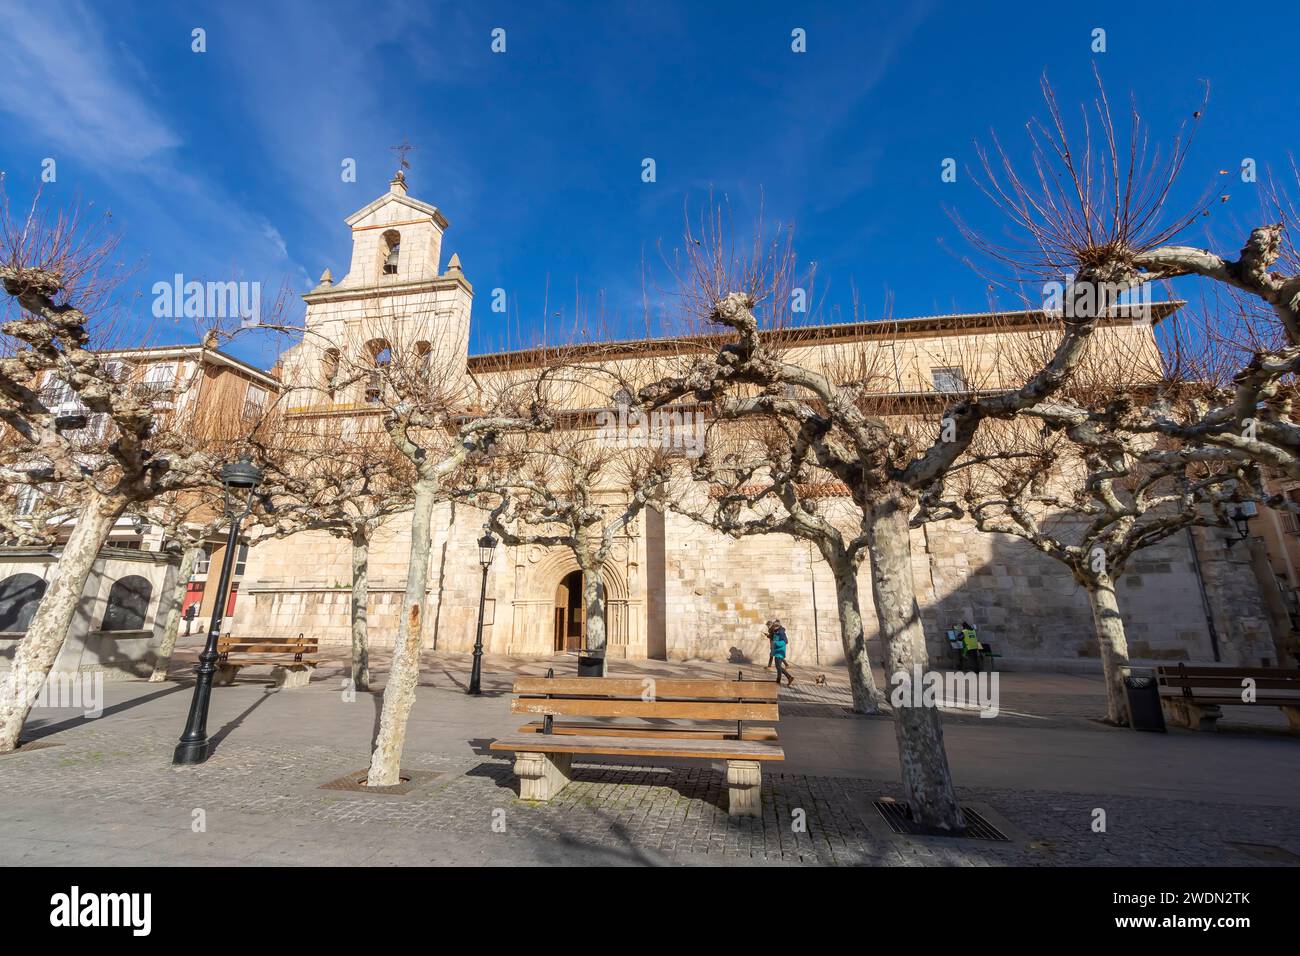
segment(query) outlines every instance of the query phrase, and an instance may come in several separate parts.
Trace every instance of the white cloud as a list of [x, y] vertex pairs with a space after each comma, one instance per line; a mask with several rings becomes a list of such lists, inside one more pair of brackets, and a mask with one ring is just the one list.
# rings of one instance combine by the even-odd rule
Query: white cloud
[[72, 154], [82, 163], [115, 166], [137, 166], [179, 145], [179, 139], [166, 122], [143, 100], [115, 64], [115, 57], [104, 42], [106, 31], [93, 11], [81, 4], [46, 2], [35, 4], [0, 3], [0, 77], [0, 109], [17, 116], [31, 140], [48, 142], [49, 155]]

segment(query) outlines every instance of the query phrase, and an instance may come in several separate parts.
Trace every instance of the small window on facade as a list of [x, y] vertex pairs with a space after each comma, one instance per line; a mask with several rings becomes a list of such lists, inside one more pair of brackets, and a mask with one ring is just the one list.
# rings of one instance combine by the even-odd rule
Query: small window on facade
[[932, 380], [935, 391], [945, 393], [959, 393], [967, 390], [967, 385], [963, 369], [959, 367], [932, 368]]
[[[1289, 510], [1284, 513], [1287, 530], [1292, 533], [1300, 534], [1300, 513], [1296, 510]], [[1294, 509], [1300, 509], [1300, 488], [1287, 490], [1284, 494]]]
[[431, 343], [425, 341], [416, 342], [415, 349], [418, 365], [418, 372], [423, 378], [427, 380], [431, 377], [433, 370], [433, 355]]
[[196, 560], [193, 571], [193, 575], [207, 574], [210, 566], [210, 554], [206, 548], [202, 548]]
[[268, 392], [263, 388], [250, 384], [247, 388], [243, 412], [244, 420], [256, 420], [261, 418], [265, 411]]
[[71, 386], [60, 378], [54, 373], [49, 373], [44, 380], [40, 395], [42, 403], [51, 410], [59, 409], [65, 406], [79, 404], [78, 396]]
[[148, 580], [138, 575], [131, 575], [121, 579], [114, 583], [109, 593], [108, 604], [101, 627], [101, 631], [135, 631], [144, 629], [153, 588]]
[[338, 349], [330, 348], [324, 352], [322, 359], [322, 377], [325, 389], [332, 398], [339, 374], [340, 356]]
[[161, 363], [149, 367], [146, 371], [141, 388], [147, 393], [165, 393], [173, 390], [176, 374], [176, 367], [174, 363]]
[[238, 549], [234, 571], [234, 576], [242, 576], [245, 570], [249, 547], [247, 544], [241, 544]]
[[368, 345], [374, 366], [374, 370], [368, 376], [365, 400], [369, 403], [377, 403], [382, 399], [383, 385], [383, 370], [390, 366], [392, 355], [392, 349], [386, 341], [377, 339], [371, 341]]
[[32, 619], [47, 588], [47, 581], [29, 573], [19, 573], [0, 581], [0, 632], [25, 633], [30, 625]]
[[21, 485], [17, 493], [17, 506], [16, 513], [20, 516], [30, 515], [34, 510], [41, 496], [39, 488], [33, 485]]
[[383, 234], [383, 275], [396, 275], [398, 271], [400, 248], [400, 234], [394, 230], [389, 230]]

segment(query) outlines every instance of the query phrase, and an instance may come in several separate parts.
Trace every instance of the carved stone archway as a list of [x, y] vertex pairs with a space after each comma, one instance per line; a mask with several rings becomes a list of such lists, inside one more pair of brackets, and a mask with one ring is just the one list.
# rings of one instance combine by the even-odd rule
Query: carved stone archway
[[[529, 545], [511, 548], [515, 571], [511, 636], [507, 652], [511, 654], [547, 656], [553, 653], [554, 629], [554, 605], [557, 588], [564, 578], [580, 568], [570, 548]], [[607, 656], [614, 658], [643, 658], [645, 654], [644, 628], [641, 620], [644, 604], [642, 597], [629, 589], [629, 579], [636, 581], [636, 562], [629, 559], [631, 547], [615, 547], [615, 555], [602, 567], [600, 575], [606, 598]]]

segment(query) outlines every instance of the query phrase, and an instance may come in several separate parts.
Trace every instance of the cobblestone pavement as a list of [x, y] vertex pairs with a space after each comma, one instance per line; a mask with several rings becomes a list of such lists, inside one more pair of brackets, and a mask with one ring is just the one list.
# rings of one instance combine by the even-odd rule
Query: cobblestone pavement
[[[0, 864], [175, 862], [375, 864], [411, 862], [560, 862], [929, 865], [1264, 865], [1300, 862], [1300, 833], [1295, 806], [1244, 805], [1127, 795], [959, 787], [959, 797], [1008, 831], [1009, 843], [893, 837], [871, 803], [881, 796], [900, 796], [896, 784], [864, 778], [764, 772], [762, 818], [733, 820], [726, 815], [724, 779], [719, 766], [578, 765], [574, 782], [547, 806], [519, 802], [509, 763], [473, 740], [474, 750], [451, 755], [408, 746], [404, 768], [438, 773], [402, 797], [320, 789], [320, 785], [366, 766], [365, 750], [331, 743], [286, 745], [236, 726], [223, 736], [208, 764], [178, 769], [169, 765], [176, 731], [173, 700], [161, 719], [150, 718], [163, 704], [152, 699], [132, 710], [40, 737], [38, 746], [0, 758]], [[424, 691], [420, 705], [435, 714], [463, 705], [464, 695]], [[1105, 811], [1106, 832], [1093, 832], [1096, 809]], [[206, 830], [194, 834], [195, 810], [203, 810]]]

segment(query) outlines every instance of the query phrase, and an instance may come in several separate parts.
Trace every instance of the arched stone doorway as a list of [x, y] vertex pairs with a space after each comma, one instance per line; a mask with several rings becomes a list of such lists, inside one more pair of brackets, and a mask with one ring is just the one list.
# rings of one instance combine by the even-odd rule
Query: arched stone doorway
[[[512, 609], [513, 619], [507, 653], [525, 655], [549, 655], [561, 650], [581, 650], [585, 641], [581, 591], [582, 574], [570, 549], [526, 546], [514, 549], [515, 575]], [[644, 604], [640, 594], [631, 595], [629, 585], [635, 565], [626, 559], [622, 562], [609, 561], [600, 571], [600, 583], [604, 590], [608, 655], [617, 658], [643, 658], [645, 641], [643, 624]], [[562, 649], [558, 644], [561, 637], [565, 643]]]
[[[556, 589], [554, 612], [554, 648], [555, 652], [587, 650], [586, 610], [584, 600], [584, 576], [582, 570], [574, 570], [563, 577]], [[605, 586], [602, 582], [599, 587], [608, 608], [608, 598]]]

